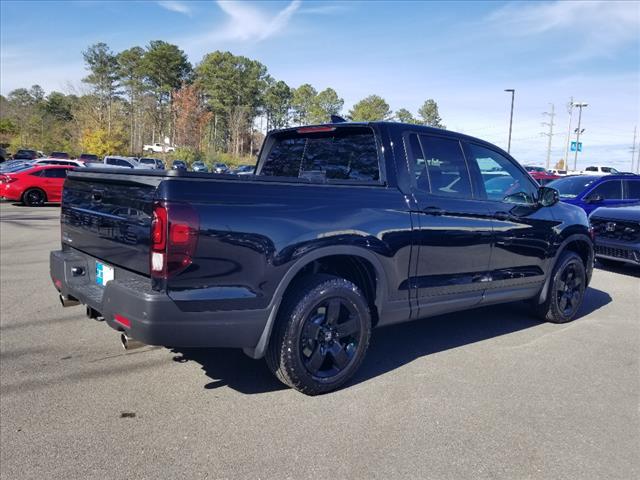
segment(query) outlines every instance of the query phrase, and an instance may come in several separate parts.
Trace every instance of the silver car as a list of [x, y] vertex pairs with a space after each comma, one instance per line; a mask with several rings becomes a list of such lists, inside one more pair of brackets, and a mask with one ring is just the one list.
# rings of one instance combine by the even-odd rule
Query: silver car
[[210, 171], [209, 170], [205, 163], [201, 161], [197, 161], [192, 164], [192, 170], [195, 172], [207, 173]]

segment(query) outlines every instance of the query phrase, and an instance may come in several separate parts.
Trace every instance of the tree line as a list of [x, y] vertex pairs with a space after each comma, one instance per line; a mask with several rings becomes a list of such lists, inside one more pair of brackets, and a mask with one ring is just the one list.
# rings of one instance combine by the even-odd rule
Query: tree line
[[[91, 45], [82, 54], [88, 74], [82, 81], [86, 87], [83, 92], [65, 93], [54, 91], [47, 95], [41, 87], [19, 88], [0, 98], [0, 143], [8, 144], [11, 151], [21, 148], [35, 148], [46, 152], [61, 150], [77, 154], [83, 152], [99, 154], [141, 154], [144, 144], [155, 142], [179, 146], [174, 156], [188, 160], [218, 158], [221, 154], [236, 158], [255, 154], [261, 143], [263, 130], [299, 125], [329, 122], [331, 115], [341, 115], [345, 102], [332, 87], [318, 92], [310, 83], [294, 88], [270, 75], [265, 65], [253, 59], [220, 51], [209, 53], [195, 66], [190, 63], [186, 55], [178, 46], [160, 40], [152, 41], [145, 48], [137, 46], [115, 53], [104, 42]], [[426, 100], [415, 116], [405, 107], [393, 112], [384, 98], [371, 94], [356, 103], [346, 115], [352, 121], [394, 120], [444, 128], [437, 104], [433, 99]]]

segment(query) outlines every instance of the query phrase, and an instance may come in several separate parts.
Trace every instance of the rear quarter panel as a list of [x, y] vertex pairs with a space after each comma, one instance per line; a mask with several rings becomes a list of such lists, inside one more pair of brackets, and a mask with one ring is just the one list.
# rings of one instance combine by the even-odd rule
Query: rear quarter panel
[[266, 308], [285, 273], [300, 259], [319, 249], [329, 252], [335, 245], [374, 254], [383, 270], [389, 300], [408, 299], [407, 282], [411, 245], [411, 221], [404, 197], [397, 189], [380, 186], [342, 186], [263, 182], [211, 181], [195, 179], [177, 180], [162, 183], [158, 193], [161, 198], [190, 203], [199, 213], [200, 232], [194, 261], [188, 269], [168, 282], [167, 289], [175, 302], [186, 301], [203, 309], [223, 309]]

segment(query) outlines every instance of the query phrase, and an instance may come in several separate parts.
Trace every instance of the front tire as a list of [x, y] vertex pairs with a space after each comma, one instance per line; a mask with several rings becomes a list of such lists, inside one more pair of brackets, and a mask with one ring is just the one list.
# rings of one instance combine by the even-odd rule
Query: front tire
[[343, 386], [359, 368], [365, 356], [371, 333], [371, 315], [367, 299], [356, 285], [345, 279], [327, 274], [319, 274], [306, 278], [299, 282], [285, 298], [278, 314], [277, 323], [266, 356], [268, 366], [278, 379], [287, 385], [307, 395], [315, 395], [329, 392]]
[[24, 204], [31, 207], [42, 206], [46, 201], [46, 196], [45, 192], [37, 188], [33, 188], [24, 192], [22, 199]]
[[586, 288], [586, 271], [582, 259], [574, 252], [566, 251], [561, 254], [552, 273], [545, 301], [535, 305], [538, 315], [542, 320], [554, 323], [566, 323], [574, 319], [583, 301]]

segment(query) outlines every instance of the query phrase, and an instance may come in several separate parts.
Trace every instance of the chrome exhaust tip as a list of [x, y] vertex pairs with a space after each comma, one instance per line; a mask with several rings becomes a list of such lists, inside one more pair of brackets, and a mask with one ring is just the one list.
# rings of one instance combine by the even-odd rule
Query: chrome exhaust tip
[[121, 343], [124, 349], [127, 350], [131, 350], [139, 348], [146, 346], [147, 345], [130, 337], [123, 333], [122, 333], [120, 337]]
[[78, 306], [80, 303], [78, 300], [71, 296], [64, 296], [60, 293], [59, 297], [61, 304], [64, 307]]

